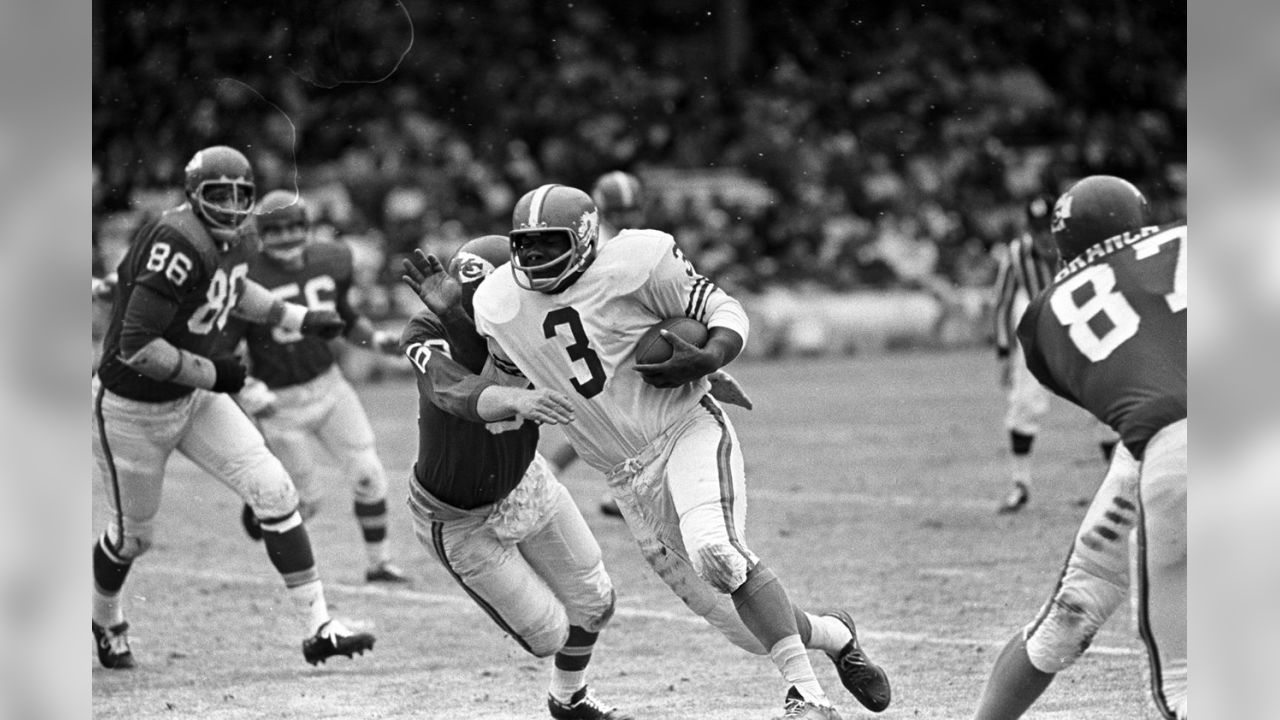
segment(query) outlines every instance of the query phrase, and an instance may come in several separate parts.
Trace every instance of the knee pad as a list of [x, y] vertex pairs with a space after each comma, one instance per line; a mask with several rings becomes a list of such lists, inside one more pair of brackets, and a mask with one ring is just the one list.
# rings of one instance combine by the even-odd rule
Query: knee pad
[[107, 534], [113, 554], [120, 560], [128, 562], [134, 560], [147, 552], [153, 544], [154, 525], [152, 520], [142, 521], [136, 521], [125, 518], [126, 526], [123, 531], [114, 520], [108, 525]]
[[729, 544], [725, 543], [714, 543], [697, 547], [691, 555], [691, 563], [699, 576], [718, 591], [727, 594], [734, 592], [746, 581], [748, 570], [748, 559]]
[[535, 656], [541, 658], [552, 656], [565, 645], [569, 637], [569, 624], [566, 615], [562, 612], [557, 612], [545, 626], [520, 634], [523, 642], [529, 652]]
[[616, 591], [610, 588], [607, 597], [602, 598], [602, 601], [591, 607], [579, 609], [576, 614], [585, 615], [585, 619], [578, 624], [585, 630], [598, 633], [607, 625], [614, 615], [616, 607]]
[[1123, 590], [1112, 593], [1104, 593], [1102, 597], [1094, 593], [1067, 587], [1058, 592], [1046, 605], [1037, 621], [1026, 628], [1024, 634], [1028, 656], [1032, 664], [1043, 673], [1057, 673], [1071, 666], [1088, 648], [1097, 632], [1124, 598]]
[[244, 488], [247, 495], [244, 499], [259, 518], [277, 518], [287, 516], [299, 508], [299, 495], [292, 481], [278, 460], [267, 454], [268, 460], [247, 467], [245, 472], [252, 474], [236, 486]]
[[384, 469], [373, 447], [368, 447], [355, 452], [350, 456], [346, 465], [348, 476], [353, 479], [353, 495], [356, 502], [367, 503], [375, 502], [386, 497], [388, 483]]

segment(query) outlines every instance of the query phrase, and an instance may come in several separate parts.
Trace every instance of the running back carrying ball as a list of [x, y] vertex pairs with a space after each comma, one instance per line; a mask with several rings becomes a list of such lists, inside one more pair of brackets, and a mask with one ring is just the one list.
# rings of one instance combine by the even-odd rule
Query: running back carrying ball
[[682, 316], [663, 320], [655, 324], [643, 334], [637, 343], [634, 354], [636, 364], [651, 364], [664, 362], [672, 356], [672, 346], [659, 332], [664, 329], [700, 348], [708, 341], [708, 328], [700, 322], [691, 318]]

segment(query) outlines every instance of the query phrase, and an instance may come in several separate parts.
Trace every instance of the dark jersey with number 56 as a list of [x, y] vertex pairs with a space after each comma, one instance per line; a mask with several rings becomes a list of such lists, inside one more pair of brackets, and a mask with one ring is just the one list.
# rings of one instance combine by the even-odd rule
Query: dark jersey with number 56
[[126, 365], [120, 357], [125, 314], [131, 298], [138, 287], [145, 287], [174, 302], [178, 310], [160, 336], [178, 348], [206, 357], [212, 356], [231, 309], [241, 297], [253, 248], [248, 238], [222, 252], [194, 214], [188, 203], [167, 211], [138, 230], [129, 250], [117, 268], [118, 278], [111, 321], [104, 339], [103, 358], [97, 373], [104, 386], [113, 393], [135, 400], [154, 402], [170, 401], [192, 393], [193, 387], [146, 377]]
[[1141, 459], [1148, 440], [1162, 428], [1187, 416], [1187, 226], [1181, 224], [1144, 228], [1099, 242], [1065, 265], [1048, 288], [1034, 299], [1019, 325], [1017, 334], [1025, 349], [1028, 368], [1050, 390], [1084, 408], [1117, 431], [1134, 457]]
[[[346, 244], [331, 242], [312, 242], [304, 250], [302, 269], [292, 272], [262, 253], [253, 259], [248, 278], [262, 285], [280, 300], [304, 305], [313, 310], [336, 310], [351, 328], [357, 316], [348, 299], [353, 277], [353, 263], [351, 249]], [[233, 317], [226, 339], [230, 352], [241, 336], [246, 339], [253, 375], [272, 389], [299, 384], [313, 379], [334, 365], [335, 356], [328, 340], [281, 328], [252, 323]]]

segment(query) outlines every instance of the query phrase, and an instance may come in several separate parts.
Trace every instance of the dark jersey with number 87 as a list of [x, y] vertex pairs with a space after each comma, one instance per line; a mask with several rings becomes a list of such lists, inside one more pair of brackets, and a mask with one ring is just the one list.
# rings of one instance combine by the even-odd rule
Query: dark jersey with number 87
[[117, 270], [119, 279], [115, 295], [112, 317], [104, 341], [102, 362], [97, 373], [103, 385], [114, 393], [131, 399], [152, 402], [171, 401], [191, 393], [192, 387], [148, 378], [129, 367], [120, 358], [125, 313], [133, 293], [141, 285], [173, 302], [179, 309], [160, 336], [176, 347], [206, 357], [213, 354], [231, 309], [239, 300], [248, 270], [249, 241], [245, 240], [221, 253], [188, 204], [166, 211], [157, 219], [141, 227]]
[[1187, 253], [1187, 225], [1179, 225], [1145, 228], [1097, 243], [1066, 265], [1048, 288], [1034, 299], [1019, 325], [1017, 334], [1025, 349], [1028, 368], [1047, 388], [1084, 408], [1117, 431], [1135, 457], [1141, 459], [1147, 442], [1160, 428], [1186, 417]]

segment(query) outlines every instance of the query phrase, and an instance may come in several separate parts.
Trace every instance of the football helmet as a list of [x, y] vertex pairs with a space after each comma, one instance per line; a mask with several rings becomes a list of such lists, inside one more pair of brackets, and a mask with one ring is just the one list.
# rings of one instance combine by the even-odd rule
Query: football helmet
[[248, 159], [240, 152], [228, 146], [211, 146], [196, 153], [185, 167], [184, 190], [195, 212], [216, 239], [225, 242], [233, 242], [239, 239], [241, 232], [250, 221], [255, 199], [255, 188], [253, 171]]
[[462, 287], [461, 303], [468, 316], [473, 317], [473, 297], [481, 282], [498, 267], [508, 262], [510, 258], [510, 247], [508, 237], [500, 235], [485, 235], [471, 240], [460, 247], [448, 263], [448, 272]]
[[[510, 258], [513, 275], [519, 287], [546, 293], [556, 293], [569, 286], [595, 257], [599, 233], [599, 212], [591, 198], [580, 189], [556, 184], [546, 184], [525, 194], [517, 203], [513, 215], [513, 229], [510, 234]], [[564, 248], [558, 255], [550, 256], [549, 247]]]
[[1116, 176], [1094, 175], [1078, 181], [1059, 197], [1055, 204], [1051, 224], [1052, 234], [1063, 261], [1069, 261], [1095, 244], [1127, 231], [1137, 230], [1147, 224], [1148, 203], [1142, 193], [1131, 183]]
[[272, 260], [289, 269], [298, 269], [302, 266], [305, 247], [310, 239], [311, 230], [306, 203], [301, 196], [290, 191], [275, 190], [265, 195], [258, 204], [255, 212], [264, 254]]
[[629, 173], [621, 171], [613, 171], [600, 176], [594, 184], [591, 195], [605, 221], [614, 228], [640, 227], [643, 223], [645, 200], [643, 188], [638, 178]]

